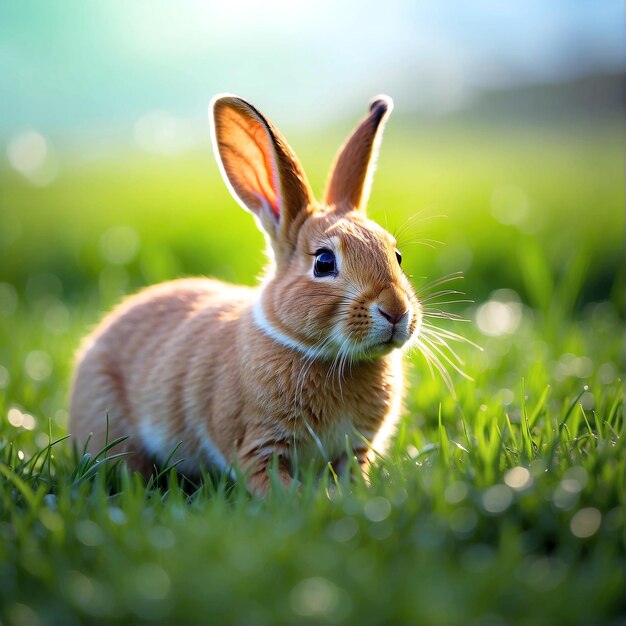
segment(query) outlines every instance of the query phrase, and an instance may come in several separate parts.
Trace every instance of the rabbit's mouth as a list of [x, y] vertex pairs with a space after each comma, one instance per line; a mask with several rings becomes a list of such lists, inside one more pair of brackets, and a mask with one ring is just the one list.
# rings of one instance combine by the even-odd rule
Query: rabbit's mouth
[[412, 317], [403, 325], [394, 324], [386, 328], [379, 328], [373, 332], [365, 343], [364, 352], [371, 356], [377, 357], [386, 355], [395, 350], [406, 348], [419, 333], [421, 326], [421, 321], [419, 316]]
[[371, 344], [367, 349], [370, 352], [378, 354], [385, 354], [393, 350], [398, 349], [405, 345], [409, 338], [402, 337], [395, 329], [391, 331], [388, 339]]
[[398, 333], [397, 329], [393, 328], [390, 333], [390, 335], [388, 339], [381, 342], [377, 345], [384, 346], [395, 347], [399, 347], [406, 342], [398, 336], [401, 333]]
[[402, 345], [394, 342], [382, 342], [370, 346], [360, 353], [360, 357], [367, 360], [376, 359], [387, 356], [393, 352], [402, 348]]

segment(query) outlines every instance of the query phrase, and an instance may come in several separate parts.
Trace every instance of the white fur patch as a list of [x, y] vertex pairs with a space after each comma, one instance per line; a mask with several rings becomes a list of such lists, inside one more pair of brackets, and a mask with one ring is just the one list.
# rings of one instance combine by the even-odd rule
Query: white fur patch
[[[392, 396], [392, 404], [385, 420], [376, 434], [372, 443], [372, 449], [381, 454], [385, 454], [391, 437], [395, 431], [400, 414], [402, 395], [398, 393]], [[402, 388], [403, 375], [402, 360], [403, 356], [401, 350], [395, 350], [392, 354], [393, 361], [392, 372], [392, 377], [396, 381], [397, 388]]]
[[228, 464], [221, 452], [209, 436], [205, 426], [203, 424], [199, 424], [195, 430], [200, 442], [200, 448], [202, 452], [202, 460], [207, 467], [214, 466], [221, 470], [227, 468]]
[[290, 337], [278, 329], [271, 325], [265, 316], [263, 309], [262, 300], [258, 299], [254, 304], [253, 309], [253, 316], [254, 322], [258, 328], [262, 330], [265, 334], [278, 343], [284, 346], [297, 351], [303, 354], [308, 358], [327, 357], [332, 357], [333, 353], [323, 348], [310, 347], [305, 345]]
[[[139, 434], [143, 445], [148, 453], [162, 464], [176, 448], [175, 452], [170, 460], [171, 464], [178, 463], [179, 469], [193, 473], [198, 471], [200, 464], [203, 464], [205, 468], [216, 467], [220, 470], [228, 469], [229, 465], [221, 452], [210, 438], [204, 425], [200, 423], [195, 428], [189, 429], [177, 436], [173, 435], [165, 424], [156, 421], [149, 416], [144, 416], [139, 425]], [[191, 437], [197, 438], [198, 445], [193, 452], [185, 442]]]
[[168, 445], [172, 448], [169, 430], [166, 425], [155, 421], [149, 416], [142, 418], [139, 427], [139, 434], [143, 445], [149, 454], [160, 461], [164, 460], [171, 450], [168, 451]]

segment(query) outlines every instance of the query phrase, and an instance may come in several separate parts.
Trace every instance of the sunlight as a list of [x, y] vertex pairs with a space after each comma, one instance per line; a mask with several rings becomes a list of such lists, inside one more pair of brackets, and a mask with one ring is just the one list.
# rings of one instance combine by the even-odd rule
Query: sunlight
[[[0, 416], [0, 626], [105, 623], [222, 624], [490, 624], [617, 624], [624, 611], [624, 366], [623, 6], [616, 2], [476, 2], [234, 0], [220, 3], [205, 0], [61, 3], [0, 2]], [[367, 223], [355, 195], [338, 203], [323, 191], [333, 157], [359, 119], [368, 138], [382, 108], [367, 106], [377, 92], [394, 98], [368, 214], [397, 241], [364, 249], [330, 275], [316, 276], [317, 258], [327, 251], [325, 227], [337, 217]], [[210, 100], [229, 91], [259, 107], [230, 105], [258, 159], [235, 159], [240, 141], [230, 141], [232, 177], [255, 189], [270, 181], [282, 210], [266, 215], [266, 236], [278, 250], [275, 282], [264, 271], [263, 235], [220, 182], [220, 161], [211, 156]], [[411, 350], [350, 356], [349, 336], [335, 361], [324, 340], [343, 331], [342, 315], [364, 327], [376, 312], [360, 305], [403, 274], [415, 288], [421, 314]], [[113, 304], [156, 282], [205, 276], [213, 281], [165, 285], [139, 297], [106, 317]], [[346, 187], [359, 183], [364, 154], [341, 177]], [[301, 173], [272, 126], [284, 131], [308, 174]], [[267, 317], [299, 338], [267, 333]], [[243, 301], [260, 282], [256, 308]], [[327, 463], [305, 462], [320, 447]], [[91, 359], [79, 378], [74, 371], [87, 353]], [[307, 337], [318, 347], [299, 353]]]

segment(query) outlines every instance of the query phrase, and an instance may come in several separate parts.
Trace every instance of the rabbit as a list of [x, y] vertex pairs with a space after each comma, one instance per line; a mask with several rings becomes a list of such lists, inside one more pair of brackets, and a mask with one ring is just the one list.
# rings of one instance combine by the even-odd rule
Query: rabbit
[[221, 94], [211, 101], [209, 113], [212, 143], [224, 181], [237, 202], [252, 214], [267, 239], [270, 262], [265, 277], [257, 288], [237, 286], [206, 278], [184, 278], [149, 287], [119, 304], [84, 341], [78, 353], [71, 395], [70, 431], [92, 454], [117, 437], [128, 436], [120, 445], [130, 468], [149, 476], [154, 462], [163, 462], [173, 453], [181, 471], [196, 473], [211, 466], [243, 476], [251, 494], [265, 495], [270, 485], [271, 467], [286, 488], [297, 482], [298, 467], [332, 465], [343, 474], [357, 461], [365, 476], [375, 455], [384, 452], [398, 419], [403, 391], [403, 353], [420, 331], [422, 307], [401, 267], [401, 255], [391, 234], [366, 217], [366, 207], [383, 128], [393, 106], [390, 97], [380, 95], [338, 153], [322, 203], [316, 201], [300, 163], [279, 131], [251, 104], [235, 95]]

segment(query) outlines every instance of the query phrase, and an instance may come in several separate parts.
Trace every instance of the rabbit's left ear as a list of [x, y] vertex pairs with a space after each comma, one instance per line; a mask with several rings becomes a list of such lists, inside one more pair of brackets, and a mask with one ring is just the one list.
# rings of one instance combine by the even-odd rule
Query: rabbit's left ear
[[264, 229], [270, 236], [275, 249], [290, 243], [294, 234], [291, 229], [299, 223], [295, 218], [311, 204], [312, 194], [306, 177], [296, 157], [282, 136], [267, 119], [252, 105], [239, 97], [230, 95], [218, 95], [212, 101], [210, 107], [211, 130], [214, 147], [223, 176], [232, 194], [242, 207], [256, 215]]
[[382, 132], [387, 118], [393, 109], [393, 102], [391, 98], [384, 95], [379, 95], [372, 102], [368, 116], [364, 118], [340, 150], [330, 175], [325, 196], [325, 203], [339, 211], [358, 210], [365, 211], [382, 136]]

